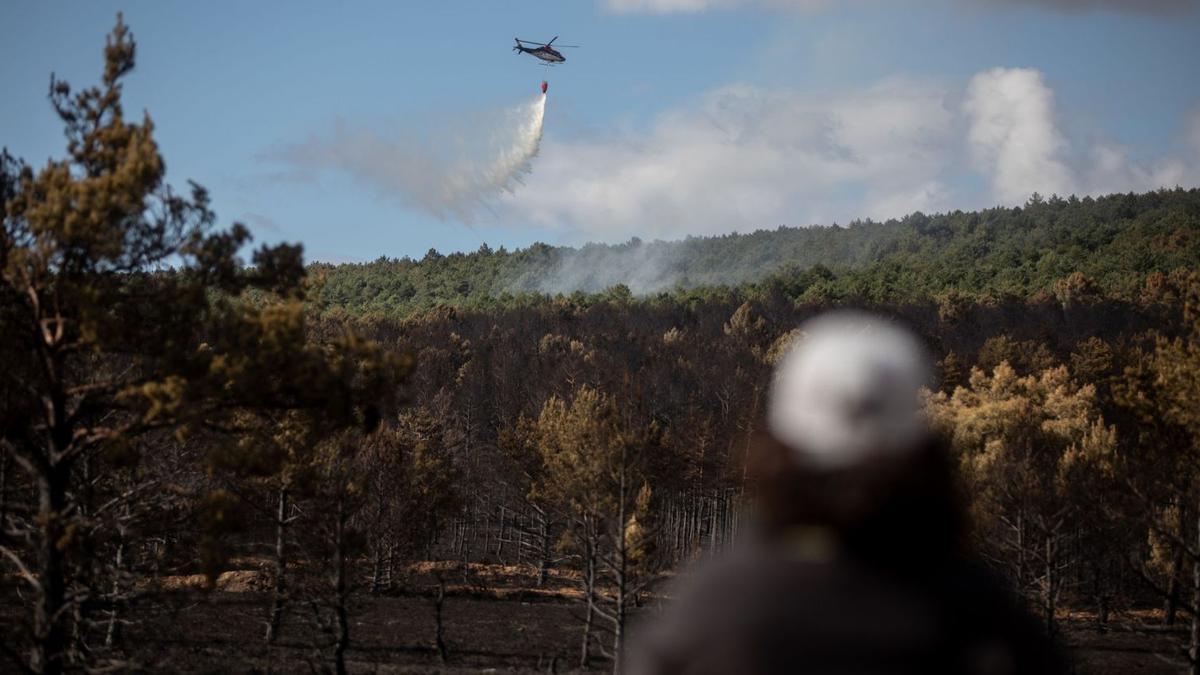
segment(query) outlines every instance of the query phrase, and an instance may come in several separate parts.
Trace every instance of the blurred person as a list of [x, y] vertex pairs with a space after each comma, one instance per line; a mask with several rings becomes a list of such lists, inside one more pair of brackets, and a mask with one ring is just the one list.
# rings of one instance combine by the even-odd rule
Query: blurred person
[[1062, 658], [1017, 598], [964, 549], [965, 517], [947, 450], [924, 422], [921, 390], [932, 381], [931, 359], [919, 339], [895, 323], [867, 314], [841, 311], [820, 316], [802, 325], [802, 333], [778, 365], [771, 388], [766, 429], [755, 458], [756, 500], [754, 533], [722, 559], [714, 560], [681, 581], [662, 616], [651, 619], [635, 637], [626, 666], [632, 675], [814, 673], [826, 674], [955, 673], [990, 675], [1066, 672]]

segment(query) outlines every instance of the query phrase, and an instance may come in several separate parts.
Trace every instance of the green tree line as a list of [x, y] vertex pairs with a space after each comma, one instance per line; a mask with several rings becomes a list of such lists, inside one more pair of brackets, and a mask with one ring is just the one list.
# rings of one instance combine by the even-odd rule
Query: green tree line
[[1119, 299], [1135, 299], [1148, 275], [1193, 268], [1200, 254], [1200, 190], [1173, 189], [1143, 194], [1120, 194], [1097, 198], [1033, 198], [1022, 207], [930, 215], [918, 213], [885, 222], [857, 221], [845, 226], [787, 228], [713, 237], [695, 237], [673, 242], [635, 240], [615, 246], [591, 244], [578, 249], [538, 244], [512, 252], [483, 246], [476, 252], [443, 255], [431, 249], [421, 260], [381, 258], [366, 264], [311, 264], [309, 269], [325, 280], [313, 300], [322, 309], [400, 317], [444, 305], [476, 309], [501, 309], [561, 294], [602, 296], [614, 286], [625, 285], [642, 297], [685, 297], [722, 293], [722, 288], [739, 287], [750, 293], [778, 287], [812, 300], [864, 297], [879, 301], [903, 302], [948, 293], [1031, 296], [1054, 291], [1056, 283], [1075, 272], [1086, 276], [1095, 291]]

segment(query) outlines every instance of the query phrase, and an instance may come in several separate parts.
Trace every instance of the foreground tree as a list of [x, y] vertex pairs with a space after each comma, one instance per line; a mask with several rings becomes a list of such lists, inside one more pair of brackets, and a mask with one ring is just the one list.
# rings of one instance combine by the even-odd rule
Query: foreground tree
[[314, 510], [307, 522], [311, 529], [306, 535], [308, 560], [323, 561], [324, 590], [311, 590], [308, 600], [316, 626], [325, 637], [323, 646], [318, 640], [314, 647], [323, 647], [330, 653], [334, 672], [340, 675], [346, 674], [345, 654], [351, 642], [349, 600], [356, 587], [350, 569], [351, 560], [361, 551], [362, 533], [354, 525], [354, 519], [365, 503], [369, 471], [357, 458], [364, 444], [360, 433], [346, 431], [328, 440], [319, 446], [314, 458], [318, 479], [314, 496], [321, 507]]
[[0, 552], [29, 588], [29, 626], [22, 644], [5, 652], [22, 669], [51, 674], [88, 661], [86, 602], [92, 580], [79, 573], [88, 558], [87, 541], [103, 523], [97, 512], [121, 508], [131, 494], [117, 494], [96, 508], [81, 508], [98, 473], [109, 469], [113, 457], [141, 449], [138, 439], [172, 430], [180, 439], [197, 430], [235, 433], [238, 410], [318, 410], [326, 427], [367, 424], [379, 418], [373, 406], [387, 398], [407, 364], [348, 334], [319, 346], [308, 341], [302, 299], [303, 268], [298, 246], [258, 248], [248, 270], [236, 254], [250, 239], [242, 225], [218, 231], [205, 191], [193, 184], [189, 195], [179, 195], [164, 183], [165, 166], [153, 137], [154, 126], [147, 114], [139, 122], [127, 120], [121, 99], [123, 78], [134, 68], [135, 42], [120, 17], [105, 47], [105, 66], [100, 85], [75, 92], [64, 82], [51, 80], [50, 100], [67, 133], [67, 156], [36, 171], [6, 156], [0, 166], [0, 194], [5, 202], [0, 247], [0, 350], [0, 449], [23, 469], [36, 498], [28, 511], [9, 513]]
[[643, 468], [645, 451], [657, 443], [657, 428], [638, 430], [627, 420], [622, 419], [614, 399], [585, 385], [576, 392], [570, 404], [554, 396], [546, 403], [537, 421], [537, 444], [545, 470], [535, 490], [539, 498], [555, 505], [572, 523], [563, 542], [582, 562], [586, 608], [580, 666], [586, 668], [596, 627], [603, 627], [611, 639], [607, 642], [594, 640], [601, 654], [613, 661], [613, 673], [619, 673], [629, 611], [648, 577], [650, 548], [653, 537], [648, 521], [651, 495]]

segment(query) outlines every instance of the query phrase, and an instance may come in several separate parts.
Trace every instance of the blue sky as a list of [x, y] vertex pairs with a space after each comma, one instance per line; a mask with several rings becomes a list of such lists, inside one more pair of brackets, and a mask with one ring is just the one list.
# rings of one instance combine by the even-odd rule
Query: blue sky
[[[193, 179], [209, 188], [222, 221], [244, 220], [260, 241], [302, 241], [310, 258], [343, 262], [500, 245], [666, 238], [942, 210], [1021, 202], [1029, 191], [1089, 194], [1200, 183], [1200, 6], [1191, 0], [625, 0], [510, 2], [178, 3], [172, 2], [4, 3], [0, 13], [0, 143], [36, 166], [63, 152], [63, 137], [44, 97], [50, 72], [81, 86], [97, 80], [104, 35], [121, 9], [138, 42], [138, 68], [126, 82], [127, 109], [149, 109], [173, 184]], [[515, 192], [487, 196], [490, 205], [467, 219], [429, 214], [388, 184], [409, 173], [343, 147], [334, 163], [287, 151], [338, 144], [337, 128], [355, 129], [360, 138], [386, 139], [397, 130], [459, 129], [463, 138], [533, 97], [542, 78], [551, 81], [541, 152]], [[513, 36], [534, 40], [554, 37], [583, 48], [567, 50], [568, 63], [551, 69], [509, 51]], [[398, 168], [420, 161], [399, 141], [390, 141]], [[466, 149], [469, 158], [487, 163], [489, 148]]]

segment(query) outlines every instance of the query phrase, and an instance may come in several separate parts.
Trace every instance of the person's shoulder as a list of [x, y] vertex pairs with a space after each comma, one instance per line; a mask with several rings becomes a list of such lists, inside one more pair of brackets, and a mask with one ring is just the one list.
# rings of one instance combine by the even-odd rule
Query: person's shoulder
[[844, 562], [829, 543], [803, 545], [778, 539], [756, 539], [745, 542], [717, 556], [695, 563], [676, 576], [668, 587], [668, 594], [676, 600], [684, 603], [706, 604], [740, 597], [749, 599], [759, 596], [763, 588], [806, 586], [805, 581], [818, 582], [821, 578], [835, 574]]
[[1024, 601], [1001, 576], [976, 559], [965, 559], [958, 562], [943, 575], [942, 592], [952, 610], [951, 622], [963, 647], [974, 646], [974, 657], [985, 662], [998, 663], [1000, 659], [1011, 666], [1006, 672], [1039, 674], [1068, 673], [1067, 661], [1061, 647], [1047, 636], [1043, 626], [1028, 609]]

